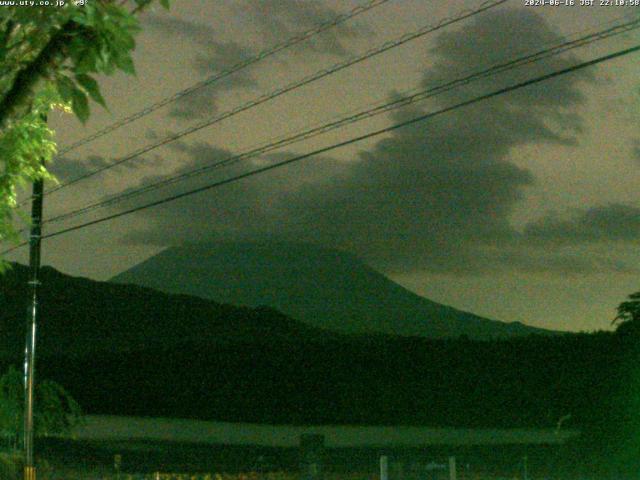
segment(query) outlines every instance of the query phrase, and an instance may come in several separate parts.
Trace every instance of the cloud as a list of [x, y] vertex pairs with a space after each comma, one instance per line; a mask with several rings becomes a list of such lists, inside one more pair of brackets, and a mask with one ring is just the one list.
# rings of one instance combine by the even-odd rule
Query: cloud
[[[199, 76], [206, 78], [229, 70], [253, 56], [253, 50], [233, 41], [220, 41], [216, 39], [219, 35], [215, 28], [202, 24], [177, 18], [154, 15], [149, 15], [147, 21], [152, 28], [182, 41], [186, 40], [198, 46], [197, 53], [193, 60], [193, 67]], [[172, 105], [171, 116], [184, 119], [199, 118], [210, 115], [217, 109], [216, 105], [219, 94], [235, 89], [243, 89], [255, 87], [257, 83], [251, 68], [245, 68], [231, 75], [201, 88], [181, 98]]]
[[508, 265], [510, 269], [522, 272], [542, 274], [547, 273], [566, 275], [578, 275], [597, 274], [605, 272], [610, 273], [636, 274], [640, 273], [640, 269], [631, 266], [621, 259], [588, 251], [579, 252], [573, 251], [557, 251], [551, 254], [544, 250], [527, 250], [506, 247], [486, 258], [491, 258], [491, 264], [498, 269]]
[[[211, 116], [217, 109], [218, 96], [226, 92], [237, 89], [249, 89], [257, 86], [257, 82], [252, 74], [251, 67], [234, 73], [233, 75], [222, 78], [183, 97], [172, 108], [171, 113], [174, 117], [186, 119], [201, 118]], [[205, 78], [231, 70], [235, 66], [252, 57], [251, 52], [234, 42], [221, 43], [211, 42], [206, 53], [198, 53], [194, 60], [194, 69]]]
[[[315, 26], [335, 18], [338, 13], [316, 1], [274, 0], [263, 0], [237, 3], [233, 5], [234, 10], [256, 26], [261, 38], [261, 45], [246, 46], [236, 41], [218, 39], [222, 35], [212, 26], [173, 17], [156, 15], [148, 15], [147, 22], [152, 28], [182, 41], [187, 40], [197, 46], [197, 53], [193, 60], [193, 67], [199, 76], [207, 78], [226, 71], [252, 58], [264, 49], [281, 43], [286, 40]], [[200, 118], [210, 115], [216, 110], [216, 105], [220, 94], [231, 90], [255, 88], [258, 84], [257, 65], [251, 65], [179, 99], [173, 106], [171, 113], [174, 117], [187, 119]], [[341, 24], [309, 40], [305, 41], [288, 50], [288, 54], [314, 54], [343, 56], [350, 52], [345, 43], [363, 34], [367, 30], [359, 26], [350, 26]]]
[[[147, 228], [130, 234], [127, 238], [128, 242], [162, 245], [181, 243], [197, 238], [222, 239], [231, 235], [235, 238], [247, 239], [265, 235], [265, 231], [283, 223], [289, 228], [296, 222], [291, 210], [297, 202], [296, 197], [310, 185], [316, 185], [344, 172], [346, 165], [329, 158], [319, 158], [321, 169], [315, 164], [302, 164], [290, 169], [279, 169], [264, 175], [260, 175], [173, 203], [167, 204], [165, 208], [150, 210], [144, 216], [151, 225]], [[144, 199], [150, 201], [162, 198], [168, 195], [231, 177], [248, 169], [257, 168], [290, 158], [292, 154], [276, 154], [213, 170], [185, 184], [181, 184], [145, 195]], [[186, 172], [200, 167], [225, 161], [235, 155], [231, 151], [214, 147], [204, 143], [189, 144], [178, 142], [172, 146], [175, 151], [187, 155], [190, 159], [176, 173]], [[142, 185], [156, 182], [165, 178], [160, 176], [150, 176], [141, 180]], [[131, 205], [139, 204], [141, 200], [135, 199]], [[120, 208], [130, 205], [125, 203]]]
[[[590, 70], [582, 70], [513, 91], [477, 108], [464, 109], [458, 112], [457, 117], [464, 115], [469, 121], [458, 124], [469, 124], [463, 135], [471, 135], [471, 141], [493, 142], [497, 145], [511, 146], [515, 144], [551, 141], [555, 142], [574, 143], [573, 135], [582, 131], [582, 121], [575, 111], [575, 107], [585, 102], [585, 96], [578, 86], [581, 82], [592, 82], [596, 79]], [[481, 17], [467, 27], [463, 36], [456, 32], [445, 32], [437, 37], [436, 44], [431, 53], [437, 57], [434, 66], [426, 72], [422, 84], [426, 87], [431, 87], [474, 71], [480, 71], [488, 67], [564, 41], [562, 36], [554, 32], [543, 17], [527, 9], [503, 9]], [[454, 104], [473, 97], [577, 64], [581, 61], [573, 55], [556, 56], [473, 83], [463, 88], [449, 91], [438, 97], [438, 104], [443, 105]], [[483, 122], [483, 117], [491, 121]]]
[[52, 172], [60, 182], [65, 182], [85, 175], [94, 171], [108, 166], [111, 162], [103, 156], [91, 155], [82, 159], [66, 157], [57, 157], [52, 164], [50, 169]]
[[65, 183], [87, 175], [91, 176], [98, 171], [107, 170], [109, 171], [93, 178], [99, 181], [104, 181], [104, 175], [122, 175], [123, 171], [136, 172], [142, 167], [160, 163], [161, 160], [158, 154], [147, 154], [147, 155], [135, 158], [135, 161], [125, 162], [115, 166], [113, 165], [118, 159], [105, 157], [97, 155], [90, 155], [86, 157], [77, 158], [73, 158], [65, 156], [55, 158], [49, 169], [60, 183]]
[[201, 46], [207, 46], [209, 42], [213, 41], [217, 35], [217, 31], [211, 26], [175, 17], [176, 16], [161, 15], [152, 13], [145, 16], [145, 23], [165, 34], [181, 38], [197, 44]]
[[529, 224], [524, 228], [523, 237], [526, 241], [547, 245], [572, 245], [601, 242], [640, 242], [640, 208], [617, 203], [603, 206], [597, 206], [575, 212], [569, 216], [549, 215], [538, 221]]
[[[582, 128], [581, 118], [574, 112], [586, 100], [580, 89], [582, 83], [594, 81], [591, 73], [576, 73], [546, 84], [531, 87], [399, 129], [353, 159], [315, 158], [258, 176], [146, 213], [147, 227], [129, 236], [128, 241], [170, 244], [200, 240], [236, 240], [265, 239], [313, 242], [350, 251], [387, 273], [421, 271], [467, 274], [504, 270], [567, 272], [626, 271], [628, 267], [614, 259], [586, 256], [568, 251], [550, 252], [533, 248], [523, 237], [564, 238], [574, 243], [584, 235], [601, 235], [621, 217], [632, 223], [634, 211], [618, 206], [590, 210], [582, 220], [564, 223], [552, 217], [527, 227], [524, 236], [511, 225], [510, 217], [525, 189], [535, 183], [534, 175], [510, 161], [510, 152], [521, 146], [539, 143], [572, 145]], [[431, 53], [436, 60], [423, 76], [422, 85], [433, 85], [511, 54], [521, 45], [545, 45], [562, 40], [539, 15], [526, 9], [507, 9], [477, 17], [461, 30], [440, 35]], [[569, 55], [546, 60], [543, 65], [485, 80], [463, 90], [437, 96], [429, 107], [406, 109], [392, 116], [395, 123], [543, 72], [575, 64], [579, 60]], [[178, 147], [190, 157], [189, 169], [232, 154], [206, 144], [184, 145]], [[221, 179], [251, 167], [245, 164], [217, 173]], [[254, 161], [254, 165], [271, 163], [285, 157], [271, 156]], [[625, 241], [632, 237], [618, 228], [618, 238]]]
[[[333, 20], [338, 16], [337, 12], [316, 0], [244, 0], [236, 3], [236, 11], [247, 17], [260, 33], [264, 45], [275, 45], [286, 39]], [[338, 25], [297, 46], [293, 51], [297, 53], [316, 53], [343, 56], [349, 53], [348, 42], [369, 33], [369, 29], [361, 25], [350, 22]]]

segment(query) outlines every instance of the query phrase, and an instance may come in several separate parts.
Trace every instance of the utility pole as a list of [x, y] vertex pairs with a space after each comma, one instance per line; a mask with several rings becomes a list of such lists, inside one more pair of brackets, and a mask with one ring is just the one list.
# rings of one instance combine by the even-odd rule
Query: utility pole
[[31, 302], [28, 308], [24, 369], [25, 400], [24, 409], [24, 480], [36, 480], [36, 469], [34, 459], [34, 433], [33, 414], [34, 396], [35, 362], [36, 331], [38, 315], [39, 274], [41, 251], [42, 223], [44, 184], [44, 179], [34, 180], [33, 187], [31, 221], [29, 263], [30, 263], [29, 282]]

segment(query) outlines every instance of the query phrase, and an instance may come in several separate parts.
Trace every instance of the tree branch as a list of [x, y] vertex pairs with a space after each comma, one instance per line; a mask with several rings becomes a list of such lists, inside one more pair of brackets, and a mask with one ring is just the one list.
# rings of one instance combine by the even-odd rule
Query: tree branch
[[35, 59], [25, 68], [21, 70], [15, 78], [11, 87], [0, 103], [0, 132], [4, 131], [13, 123], [29, 113], [35, 96], [41, 85], [49, 79], [68, 57], [67, 45], [72, 36], [81, 31], [82, 26], [72, 21], [68, 21], [51, 38]]

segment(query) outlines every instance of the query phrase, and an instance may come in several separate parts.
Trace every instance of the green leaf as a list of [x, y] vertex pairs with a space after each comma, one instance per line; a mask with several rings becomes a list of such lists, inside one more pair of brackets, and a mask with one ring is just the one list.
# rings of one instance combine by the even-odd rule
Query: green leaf
[[160, 2], [161, 6], [165, 8], [167, 10], [169, 10], [170, 6], [170, 0], [160, 0]]
[[73, 92], [76, 88], [72, 80], [68, 77], [63, 75], [56, 76], [56, 86], [61, 98], [66, 102], [69, 102], [73, 100]]
[[82, 73], [97, 72], [97, 61], [99, 53], [95, 45], [91, 44], [87, 46], [85, 42], [81, 39], [74, 39], [70, 45], [70, 54], [74, 64], [75, 73]]
[[128, 55], [122, 55], [122, 56], [115, 58], [115, 62], [118, 68], [128, 74], [135, 75], [136, 73], [134, 64], [132, 58]]
[[112, 74], [115, 70], [114, 61], [112, 53], [106, 44], [103, 42], [99, 47], [97, 51], [96, 60], [97, 69], [101, 72], [108, 75]]
[[84, 89], [95, 102], [101, 105], [106, 108], [106, 102], [101, 94], [99, 86], [95, 79], [85, 74], [79, 74], [75, 77], [77, 81]]
[[87, 2], [87, 4], [81, 9], [84, 14], [85, 12], [86, 20], [86, 25], [90, 26], [94, 26], [100, 22], [101, 18], [99, 14], [98, 7], [94, 2]]
[[89, 117], [89, 113], [90, 113], [87, 95], [84, 92], [77, 88], [74, 88], [72, 94], [72, 109], [75, 114], [82, 123], [86, 123]]

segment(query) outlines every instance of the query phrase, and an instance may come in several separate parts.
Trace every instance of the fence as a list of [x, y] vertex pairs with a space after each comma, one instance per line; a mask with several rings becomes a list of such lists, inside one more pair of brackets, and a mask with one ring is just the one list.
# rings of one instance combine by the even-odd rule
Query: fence
[[432, 446], [428, 448], [404, 447], [327, 447], [322, 434], [305, 434], [300, 437], [298, 448], [204, 445], [149, 442], [78, 443], [67, 441], [59, 441], [48, 444], [47, 457], [52, 460], [49, 466], [39, 461], [38, 474], [39, 480], [515, 480], [559, 479], [557, 461], [559, 452], [551, 447], [499, 446], [470, 447]]
[[[245, 474], [192, 473], [163, 473], [159, 472], [140, 474], [113, 474], [105, 475], [85, 473], [77, 473], [75, 474], [67, 472], [64, 477], [59, 477], [68, 480], [173, 480], [300, 480], [300, 474], [293, 472], [270, 472], [266, 473], [254, 472], [249, 472]], [[380, 480], [378, 476], [362, 473], [347, 474], [332, 473], [323, 475], [323, 480]]]
[[[452, 464], [450, 459], [449, 463], [440, 463], [436, 462], [418, 463], [390, 462], [388, 468], [386, 477], [383, 471], [376, 473], [362, 472], [358, 473], [324, 472], [321, 476], [321, 480], [539, 480], [545, 477], [531, 476], [524, 471], [516, 472], [511, 475], [481, 471], [462, 465]], [[281, 471], [283, 472], [250, 472], [242, 474], [194, 473], [172, 473], [160, 472], [140, 474], [131, 474], [111, 475], [107, 477], [100, 477], [101, 480], [302, 480], [305, 476], [304, 472]], [[515, 471], [519, 466], [514, 466]]]

